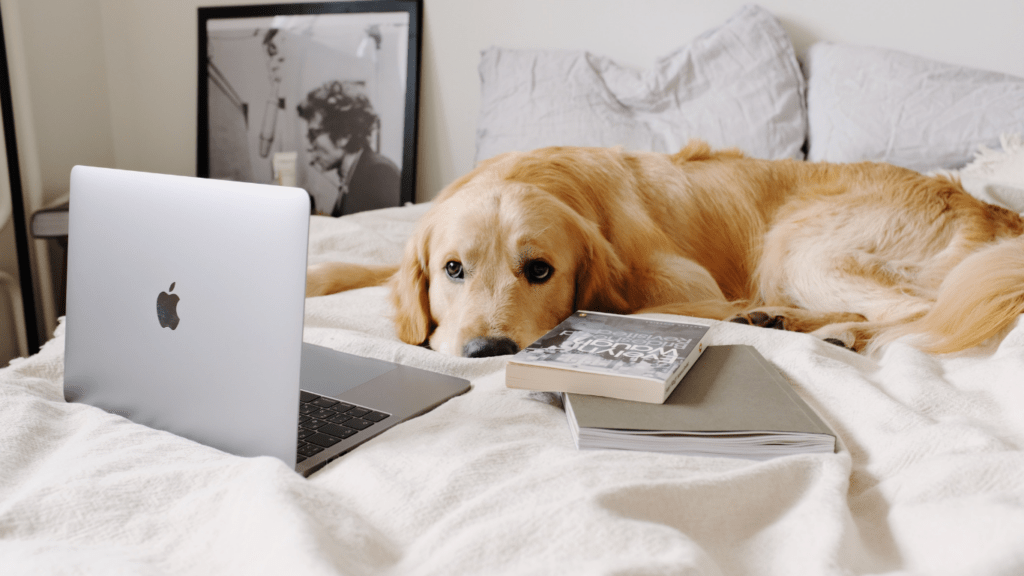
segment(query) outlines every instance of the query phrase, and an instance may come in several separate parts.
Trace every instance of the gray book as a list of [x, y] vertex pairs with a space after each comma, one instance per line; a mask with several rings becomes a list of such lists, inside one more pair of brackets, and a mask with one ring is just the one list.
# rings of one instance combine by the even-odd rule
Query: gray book
[[798, 395], [786, 379], [754, 347], [742, 345], [709, 346], [664, 404], [656, 405], [568, 393], [562, 396], [572, 434], [578, 449], [627, 449], [690, 455], [722, 456], [761, 459], [806, 452], [830, 453], [835, 451], [836, 434]]
[[668, 397], [705, 349], [704, 339], [710, 326], [689, 321], [665, 320], [579, 310], [532, 344], [515, 354], [506, 365], [506, 385], [511, 388], [558, 392], [568, 392], [660, 404]]

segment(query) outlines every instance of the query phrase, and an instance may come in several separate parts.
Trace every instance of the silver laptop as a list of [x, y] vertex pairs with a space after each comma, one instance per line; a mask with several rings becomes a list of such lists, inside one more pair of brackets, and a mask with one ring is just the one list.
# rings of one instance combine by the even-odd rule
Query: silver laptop
[[308, 194], [301, 189], [77, 166], [71, 171], [66, 316], [65, 399], [94, 405], [153, 428], [165, 430], [240, 456], [276, 456], [306, 476], [388, 428], [429, 410], [469, 389], [468, 381], [391, 363], [358, 357], [302, 342], [306, 262], [310, 206]]

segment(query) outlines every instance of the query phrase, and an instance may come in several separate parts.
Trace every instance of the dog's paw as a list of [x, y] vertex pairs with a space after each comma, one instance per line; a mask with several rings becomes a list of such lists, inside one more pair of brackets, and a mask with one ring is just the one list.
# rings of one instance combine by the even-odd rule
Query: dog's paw
[[824, 339], [825, 342], [850, 350], [852, 350], [852, 345], [848, 345], [847, 343], [842, 340], [833, 337], [829, 337]]
[[837, 325], [830, 325], [811, 333], [826, 342], [854, 352], [860, 352], [864, 347], [866, 343], [863, 338], [858, 338], [857, 330]]
[[313, 297], [327, 295], [337, 291], [332, 288], [331, 283], [330, 269], [328, 264], [314, 264], [307, 267], [306, 282], [306, 297]]
[[[747, 311], [730, 319], [730, 321], [762, 327], [798, 332], [812, 332], [826, 326], [841, 323], [852, 323], [865, 321], [864, 317], [856, 313], [842, 312], [818, 312], [789, 307], [774, 307], [767, 306]], [[835, 337], [845, 342], [844, 337]], [[834, 336], [830, 333], [824, 336]]]
[[738, 315], [728, 320], [730, 322], [750, 325], [767, 328], [785, 330], [787, 329], [786, 322], [786, 317], [781, 315], [773, 315], [760, 311], [757, 310]]

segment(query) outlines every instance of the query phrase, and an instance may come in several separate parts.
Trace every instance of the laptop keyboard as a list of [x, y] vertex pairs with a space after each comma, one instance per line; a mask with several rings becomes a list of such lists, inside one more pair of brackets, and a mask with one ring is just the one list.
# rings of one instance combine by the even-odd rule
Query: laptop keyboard
[[300, 405], [297, 462], [301, 462], [389, 417], [388, 414], [305, 391], [300, 391]]

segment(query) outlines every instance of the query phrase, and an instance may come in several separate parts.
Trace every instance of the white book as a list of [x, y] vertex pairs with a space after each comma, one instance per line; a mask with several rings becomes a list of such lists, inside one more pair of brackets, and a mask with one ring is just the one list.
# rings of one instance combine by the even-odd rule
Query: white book
[[506, 368], [506, 386], [510, 388], [558, 392], [569, 392], [659, 404], [665, 401], [705, 348], [705, 338], [711, 325], [683, 321], [657, 320], [644, 317], [582, 311], [578, 311], [535, 342], [512, 356]]

